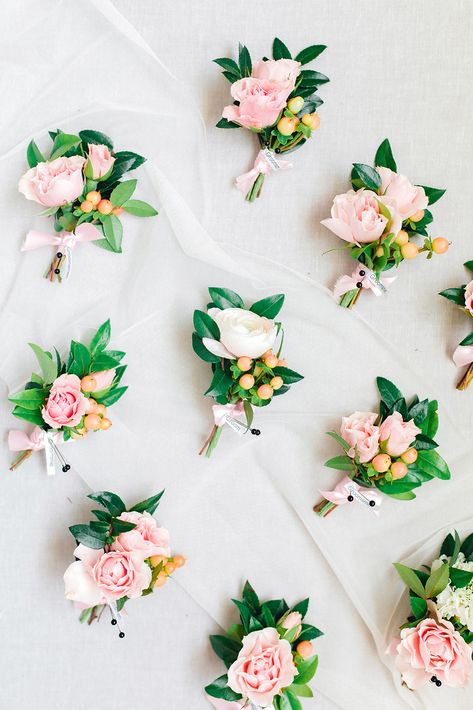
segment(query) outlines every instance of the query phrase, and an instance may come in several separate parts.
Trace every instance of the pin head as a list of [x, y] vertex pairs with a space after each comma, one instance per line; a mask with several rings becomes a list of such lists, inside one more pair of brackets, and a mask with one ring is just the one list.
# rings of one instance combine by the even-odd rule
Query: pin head
[[61, 252], [57, 252], [56, 257], [59, 259], [63, 257], [61, 256], [63, 256]]
[[362, 288], [363, 285], [361, 281], [360, 281], [356, 283], [356, 287], [358, 288]]
[[366, 272], [364, 270], [360, 270], [359, 273], [359, 275], [363, 277], [364, 276]]
[[54, 272], [56, 275], [60, 274], [60, 269], [56, 268], [54, 271]]
[[354, 498], [353, 495], [350, 494], [347, 498], [348, 501], [351, 502], [355, 499]]
[[113, 625], [113, 626], [117, 625], [117, 620], [114, 618], [112, 618], [111, 621], [111, 625]]
[[374, 500], [370, 500], [369, 503], [370, 507], [374, 507], [376, 504]]
[[124, 638], [125, 636], [125, 634], [122, 630], [119, 634], [119, 638]]

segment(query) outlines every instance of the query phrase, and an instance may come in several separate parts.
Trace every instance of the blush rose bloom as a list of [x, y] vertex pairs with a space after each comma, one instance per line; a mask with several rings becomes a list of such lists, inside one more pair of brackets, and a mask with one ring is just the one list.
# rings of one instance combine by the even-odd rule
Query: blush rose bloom
[[276, 82], [249, 77], [236, 81], [231, 88], [231, 93], [234, 99], [239, 102], [238, 106], [233, 104], [226, 106], [221, 115], [228, 120], [235, 122], [244, 127], [263, 128], [274, 124], [285, 105], [288, 94], [288, 90], [279, 86]]
[[467, 285], [465, 289], [465, 305], [466, 309], [470, 312], [471, 315], [473, 315], [473, 281], [470, 281]]
[[400, 413], [395, 411], [384, 420], [380, 427], [380, 434], [379, 438], [385, 449], [387, 454], [391, 456], [401, 456], [409, 447], [414, 441], [417, 434], [422, 432], [414, 423], [414, 419], [404, 422]]
[[413, 185], [406, 176], [395, 172], [385, 167], [377, 167], [376, 169], [381, 178], [381, 183], [380, 194], [386, 197], [393, 202], [396, 209], [403, 221], [419, 210], [424, 210], [428, 204], [428, 200], [423, 187]]
[[92, 372], [87, 376], [95, 378], [96, 383], [96, 387], [94, 391], [101, 391], [110, 387], [115, 377], [115, 369], [106, 370], [97, 372]]
[[42, 410], [42, 417], [45, 422], [54, 429], [59, 429], [65, 426], [70, 427], [77, 426], [88, 409], [88, 401], [81, 391], [81, 381], [77, 375], [73, 375], [63, 374], [53, 382], [48, 399]]
[[374, 423], [379, 415], [369, 412], [359, 412], [357, 411], [348, 417], [343, 417], [340, 432], [341, 436], [351, 447], [347, 454], [353, 458], [357, 452], [361, 463], [366, 463], [372, 460], [378, 451], [379, 447], [380, 429]]
[[266, 628], [261, 630], [250, 633], [242, 639], [243, 646], [239, 653], [237, 660], [228, 668], [228, 686], [235, 692], [240, 693], [256, 705], [264, 708], [270, 707], [275, 696], [284, 688], [291, 685], [297, 673], [292, 654], [291, 647], [288, 641], [279, 638], [276, 628]]
[[81, 195], [84, 187], [84, 177], [82, 169], [86, 160], [80, 156], [73, 156], [69, 157], [61, 157], [49, 162], [42, 162], [29, 170], [19, 179], [18, 190], [29, 200], [35, 201], [47, 207], [61, 206], [71, 202]]
[[283, 618], [279, 623], [285, 630], [290, 630], [297, 627], [296, 633], [293, 639], [293, 641], [299, 636], [302, 630], [302, 615], [296, 611], [292, 611]]
[[145, 557], [145, 559], [155, 555], [171, 556], [170, 543], [170, 535], [167, 529], [163, 527], [158, 527], [155, 519], [147, 512], [141, 513], [134, 511], [122, 513], [118, 519], [133, 523], [137, 526], [134, 529], [127, 532], [120, 533], [113, 544], [112, 549], [127, 552], [140, 551]]
[[80, 544], [73, 553], [78, 560], [70, 565], [64, 574], [65, 590], [65, 595], [67, 599], [83, 604], [87, 608], [117, 600], [125, 596], [132, 598], [139, 597], [151, 582], [151, 569], [144, 561], [143, 554], [136, 552], [111, 551], [106, 553], [103, 549], [95, 550]]
[[235, 359], [242, 356], [257, 358], [272, 347], [276, 339], [277, 331], [273, 321], [245, 309], [237, 308], [220, 309], [211, 307], [208, 312], [220, 329], [220, 341], [204, 337], [202, 341], [205, 347], [214, 354], [227, 359]]
[[450, 622], [446, 621], [438, 622], [434, 619], [430, 618], [421, 621], [416, 627], [401, 629], [400, 638], [392, 643], [390, 649], [397, 654], [395, 662], [396, 668], [401, 672], [403, 680], [411, 690], [416, 690], [429, 680], [434, 675], [444, 684], [451, 687], [463, 687], [468, 683], [473, 667], [471, 647], [466, 643]]
[[320, 222], [340, 238], [350, 243], [358, 245], [369, 243], [379, 240], [382, 235], [389, 232], [397, 233], [401, 228], [402, 224], [401, 218], [389, 205], [385, 205], [391, 215], [390, 220], [381, 213], [379, 202], [383, 202], [379, 196], [369, 190], [361, 189], [357, 191], [351, 190], [334, 198], [330, 217]]
[[278, 60], [258, 61], [253, 64], [252, 77], [263, 80], [267, 80], [274, 83], [279, 89], [287, 91], [286, 99], [294, 88], [296, 80], [300, 72], [301, 63], [294, 60], [282, 58]]
[[[88, 144], [88, 158], [92, 174], [91, 177], [96, 180], [102, 178], [109, 173], [115, 161], [115, 157], [112, 156], [108, 147], [101, 144]], [[89, 175], [88, 170], [86, 175]]]

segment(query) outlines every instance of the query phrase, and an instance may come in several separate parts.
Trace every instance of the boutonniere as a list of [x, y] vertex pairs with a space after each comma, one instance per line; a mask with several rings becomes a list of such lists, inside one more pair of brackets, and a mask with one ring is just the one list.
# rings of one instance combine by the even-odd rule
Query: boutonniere
[[236, 186], [250, 203], [260, 196], [265, 176], [275, 171], [292, 167], [291, 163], [280, 158], [302, 146], [320, 125], [320, 119], [316, 110], [324, 101], [315, 93], [320, 86], [328, 82], [330, 78], [319, 72], [300, 68], [315, 59], [326, 49], [326, 45], [313, 45], [304, 49], [293, 58], [289, 50], [281, 40], [275, 37], [272, 51], [273, 59], [264, 58], [253, 63], [248, 49], [240, 44], [238, 62], [230, 58], [219, 58], [214, 60], [222, 69], [222, 73], [230, 83], [233, 103], [225, 107], [217, 127], [226, 129], [244, 127], [257, 135], [260, 149], [252, 169], [236, 179]]
[[[473, 331], [462, 340], [453, 353], [453, 361], [457, 367], [462, 367], [467, 366], [467, 370], [457, 385], [457, 389], [464, 390], [468, 387], [473, 377]], [[473, 280], [468, 283], [454, 288], [449, 288], [443, 291], [439, 294], [461, 307], [467, 315], [473, 316]], [[463, 265], [471, 272], [473, 272], [473, 261], [468, 261]]]
[[125, 174], [139, 167], [145, 162], [145, 158], [130, 151], [114, 151], [112, 140], [103, 133], [92, 130], [80, 131], [78, 135], [67, 134], [59, 130], [48, 133], [53, 142], [49, 157], [45, 157], [33, 139], [26, 150], [29, 169], [20, 179], [18, 189], [29, 200], [35, 201], [47, 208], [40, 214], [53, 217], [55, 233], [28, 231], [21, 251], [28, 251], [50, 245], [55, 248], [55, 256], [45, 275], [50, 281], [61, 281], [69, 276], [72, 261], [72, 251], [78, 243], [90, 242], [111, 252], [121, 253], [123, 227], [120, 216], [124, 211], [135, 216], [146, 217], [157, 215], [157, 211], [145, 201], [132, 199], [137, 183], [137, 179], [121, 180]]
[[425, 399], [420, 401], [416, 394], [409, 404], [397, 387], [387, 379], [378, 376], [377, 384], [381, 397], [379, 412], [355, 412], [347, 417], [343, 417], [340, 432], [327, 432], [343, 449], [344, 453], [327, 461], [324, 465], [347, 473], [333, 491], [321, 491], [325, 498], [313, 508], [315, 512], [325, 517], [340, 505], [355, 501], [370, 506], [376, 513], [382, 501], [381, 492], [399, 500], [411, 500], [415, 498], [414, 490], [435, 477], [444, 480], [450, 479], [450, 471], [445, 461], [436, 451], [438, 445], [433, 438], [438, 431], [438, 401]]
[[10, 470], [14, 469], [35, 451], [44, 450], [48, 475], [54, 475], [56, 459], [65, 473], [70, 467], [59, 447], [61, 443], [74, 439], [82, 439], [88, 432], [107, 431], [112, 425], [107, 411], [125, 392], [128, 387], [119, 385], [127, 366], [121, 364], [126, 352], [107, 349], [111, 334], [110, 320], [106, 320], [94, 335], [88, 346], [72, 340], [67, 358], [63, 360], [55, 348], [53, 353], [43, 350], [40, 346], [29, 343], [39, 363], [41, 374], [33, 373], [25, 388], [9, 397], [9, 401], [14, 404], [13, 415], [36, 425], [31, 434], [18, 430], [9, 431], [9, 449], [20, 453], [12, 463]]
[[[211, 300], [206, 311], [194, 310], [194, 332], [192, 336], [193, 349], [201, 359], [211, 364], [213, 380], [204, 395], [214, 398], [216, 403], [213, 407], [214, 425], [200, 452], [209, 457], [217, 444], [223, 428], [226, 424], [238, 434], [252, 433], [259, 436], [260, 430], [252, 427], [254, 413], [252, 408], [267, 406], [274, 396], [286, 393], [292, 384], [304, 377], [286, 366], [287, 362], [281, 358], [284, 333], [281, 322], [274, 322], [284, 303], [284, 294], [278, 294], [256, 302], [247, 309], [241, 297], [229, 289], [210, 287], [209, 292]], [[245, 415], [246, 423], [240, 420]]]
[[352, 257], [357, 263], [352, 274], [340, 277], [335, 285], [334, 294], [340, 301], [341, 306], [351, 308], [363, 289], [372, 290], [377, 296], [385, 294], [388, 287], [396, 278], [381, 276], [394, 267], [398, 268], [402, 261], [415, 259], [420, 253], [426, 253], [428, 260], [435, 254], [444, 254], [450, 243], [443, 237], [431, 238], [426, 230], [434, 219], [428, 207], [438, 201], [446, 190], [412, 184], [407, 177], [398, 172], [389, 141], [385, 138], [376, 152], [374, 167], [354, 162], [351, 174], [352, 191], [335, 196], [331, 210], [331, 217], [320, 222], [337, 236], [345, 241]]
[[290, 608], [284, 599], [269, 600], [261, 603], [250, 583], [246, 582], [241, 600], [232, 600], [239, 610], [240, 622], [231, 626], [225, 635], [215, 635], [210, 637], [212, 648], [228, 669], [226, 674], [218, 678], [205, 688], [210, 701], [218, 708], [223, 708], [226, 700], [230, 708], [272, 708], [276, 710], [301, 709], [300, 697], [312, 697], [313, 693], [308, 684], [316, 673], [318, 662], [312, 641], [322, 635], [322, 631], [311, 625], [303, 622], [309, 606], [308, 598]]
[[403, 683], [411, 690], [416, 690], [429, 681], [437, 686], [462, 687], [467, 685], [473, 671], [472, 651], [473, 635], [473, 533], [462, 541], [456, 531], [446, 537], [441, 547], [439, 557], [421, 571], [401, 564], [394, 565], [401, 578], [409, 589], [409, 600], [411, 612], [407, 620], [400, 628], [400, 636], [391, 641], [388, 652], [395, 657], [396, 669], [400, 671]]
[[125, 636], [123, 629], [123, 608], [128, 600], [151, 594], [157, 588], [162, 587], [173, 572], [185, 564], [185, 558], [180, 555], [171, 555], [170, 536], [166, 528], [158, 526], [153, 515], [158, 506], [164, 491], [132, 506], [128, 510], [119, 495], [106, 491], [89, 494], [89, 498], [102, 508], [92, 511], [96, 519], [87, 524], [72, 525], [69, 529], [77, 544], [74, 554], [76, 560], [67, 569], [64, 575], [65, 597], [74, 602], [81, 611], [79, 621], [90, 624], [101, 616], [105, 608], [109, 608], [111, 615], [111, 624], [118, 627], [120, 639]]

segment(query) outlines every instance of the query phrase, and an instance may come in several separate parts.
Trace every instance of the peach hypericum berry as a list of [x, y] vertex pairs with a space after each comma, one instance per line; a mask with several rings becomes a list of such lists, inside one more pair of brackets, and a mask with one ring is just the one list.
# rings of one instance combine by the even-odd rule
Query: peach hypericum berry
[[297, 123], [296, 118], [282, 117], [277, 124], [277, 128], [280, 133], [284, 136], [290, 136], [295, 130]]
[[269, 399], [273, 396], [273, 388], [268, 384], [263, 384], [258, 387], [257, 391], [257, 395], [259, 398], [264, 400]]
[[314, 112], [314, 113], [304, 115], [301, 120], [303, 124], [309, 127], [313, 131], [317, 129], [320, 125], [320, 118], [318, 114]]
[[401, 252], [404, 259], [413, 259], [417, 257], [419, 253], [419, 250], [416, 244], [411, 242], [408, 242], [401, 247]]
[[105, 199], [101, 199], [97, 206], [97, 210], [103, 215], [107, 215], [111, 213], [113, 209], [113, 205], [110, 201]]
[[392, 464], [390, 470], [394, 480], [402, 479], [406, 475], [408, 471], [406, 464], [401, 461], [397, 461]]
[[374, 458], [371, 462], [372, 466], [377, 473], [384, 473], [388, 470], [391, 465], [391, 459], [389, 455], [384, 453], [381, 453], [374, 457]]
[[95, 378], [90, 376], [86, 376], [82, 378], [81, 383], [81, 388], [83, 392], [87, 392], [87, 393], [95, 391], [97, 384]]
[[255, 380], [253, 376], [249, 374], [246, 374], [239, 378], [239, 384], [242, 389], [247, 390], [251, 389], [254, 385], [255, 384]]
[[402, 461], [406, 464], [414, 464], [418, 457], [418, 453], [416, 449], [415, 448], [411, 448], [404, 452], [401, 456]]
[[98, 430], [101, 426], [102, 419], [96, 414], [87, 414], [84, 419], [84, 424], [87, 429], [93, 431]]
[[104, 417], [101, 420], [100, 425], [100, 429], [102, 430], [106, 430], [110, 429], [112, 425], [112, 421], [108, 418]]
[[313, 644], [307, 640], [303, 640], [298, 644], [296, 648], [297, 652], [301, 657], [306, 659], [313, 655]]
[[425, 214], [424, 210], [420, 209], [421, 210], [417, 210], [414, 214], [409, 217], [410, 222], [418, 222], [422, 220]]
[[441, 237], [436, 237], [432, 242], [432, 249], [435, 253], [439, 254], [443, 254], [444, 253], [448, 250], [449, 246], [449, 242], [445, 238]]
[[83, 213], [89, 213], [94, 209], [94, 205], [89, 201], [85, 200], [81, 203], [80, 208]]
[[86, 200], [89, 202], [95, 207], [98, 205], [101, 200], [101, 196], [100, 192], [96, 191], [89, 191], [86, 196]]
[[270, 385], [273, 389], [274, 390], [278, 390], [282, 387], [283, 383], [283, 379], [279, 376], [276, 376], [271, 379], [270, 384]]
[[279, 361], [278, 357], [272, 354], [265, 357], [264, 362], [267, 367], [272, 368], [276, 367], [277, 366]]
[[289, 100], [288, 105], [287, 103], [288, 108], [292, 113], [297, 114], [302, 108], [304, 104], [304, 99], [300, 96], [296, 96]]
[[400, 246], [407, 244], [409, 237], [408, 233], [404, 230], [401, 229], [396, 236], [394, 240], [394, 242]]
[[238, 358], [237, 362], [237, 366], [241, 371], [245, 372], [251, 369], [252, 363], [252, 359], [248, 357], [244, 356]]

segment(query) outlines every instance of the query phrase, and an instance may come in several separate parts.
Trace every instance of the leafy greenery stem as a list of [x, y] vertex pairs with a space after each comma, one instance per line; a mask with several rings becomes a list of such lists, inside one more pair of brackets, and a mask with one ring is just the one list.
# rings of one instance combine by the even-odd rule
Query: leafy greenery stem
[[331, 502], [324, 499], [315, 505], [313, 509], [318, 515], [322, 517], [326, 517], [337, 508], [337, 505]]
[[201, 455], [205, 452], [206, 457], [210, 457], [213, 450], [216, 446], [220, 437], [222, 428], [221, 426], [214, 425], [210, 433], [199, 452], [199, 455]]
[[346, 308], [352, 308], [356, 302], [360, 294], [362, 289], [353, 289], [345, 294], [341, 297], [339, 305]]
[[253, 185], [250, 189], [245, 199], [250, 202], [254, 202], [256, 198], [260, 196], [261, 191], [262, 187], [265, 177], [265, 173], [259, 173], [259, 174], [255, 181]]
[[458, 383], [456, 387], [459, 390], [463, 390], [467, 389], [473, 378], [473, 363], [471, 363], [465, 373], [461, 380]]
[[9, 470], [12, 471], [18, 467], [21, 463], [32, 455], [33, 451], [34, 450], [30, 449], [20, 453], [19, 455], [12, 463]]

